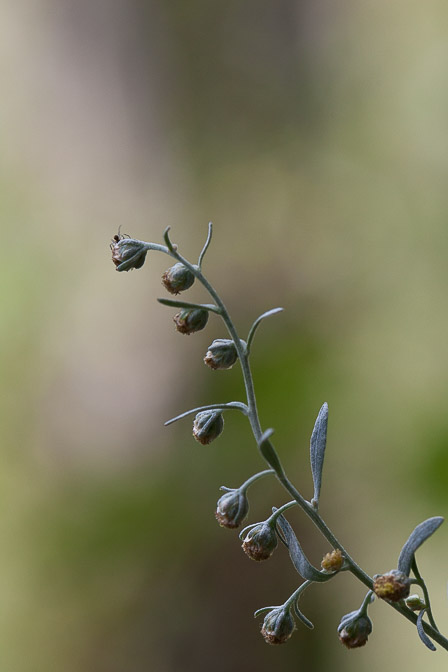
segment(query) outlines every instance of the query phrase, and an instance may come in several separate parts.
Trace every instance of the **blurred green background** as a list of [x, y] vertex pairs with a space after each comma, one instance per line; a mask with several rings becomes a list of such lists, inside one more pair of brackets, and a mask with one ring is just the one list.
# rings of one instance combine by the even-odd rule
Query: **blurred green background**
[[[399, 549], [415, 525], [431, 515], [446, 515], [448, 507], [447, 333], [448, 233], [448, 5], [440, 0], [257, 2], [94, 0], [3, 1], [0, 10], [1, 125], [0, 181], [3, 234], [1, 349], [0, 602], [0, 668], [8, 672], [155, 672], [291, 669], [356, 671], [446, 669], [446, 652], [428, 653], [410, 624], [381, 603], [371, 606], [374, 631], [365, 648], [347, 652], [335, 636], [340, 616], [358, 607], [365, 590], [348, 575], [306, 591], [301, 604], [316, 630], [300, 627], [285, 647], [266, 647], [251, 613], [259, 607], [281, 603], [300, 582], [281, 547], [269, 563], [254, 564], [242, 554], [236, 534], [219, 528], [213, 516], [219, 485], [236, 486], [262, 466], [245, 419], [228, 413], [223, 437], [207, 448], [192, 440], [190, 419], [165, 429], [162, 422], [192, 406], [243, 397], [240, 370], [213, 373], [201, 363], [208, 344], [225, 333], [215, 318], [202, 333], [186, 338], [173, 331], [172, 311], [157, 304], [167, 259], [152, 253], [141, 272], [115, 274], [108, 246], [118, 227], [135, 237], [160, 242], [167, 224], [185, 256], [195, 261], [211, 218], [216, 232], [203, 269], [222, 294], [243, 336], [258, 313], [281, 304], [286, 311], [260, 327], [252, 354], [262, 425], [276, 427], [276, 444], [293, 481], [310, 498], [309, 438], [320, 404], [328, 400], [331, 415], [320, 513], [370, 574], [394, 568]], [[446, 528], [419, 551], [420, 570], [428, 578], [438, 625], [448, 632]], [[252, 489], [250, 521], [262, 519], [286, 498], [277, 484], [266, 481]], [[311, 560], [317, 565], [328, 546], [298, 511], [289, 516]], [[189, 294], [193, 301], [206, 298], [196, 285]]]

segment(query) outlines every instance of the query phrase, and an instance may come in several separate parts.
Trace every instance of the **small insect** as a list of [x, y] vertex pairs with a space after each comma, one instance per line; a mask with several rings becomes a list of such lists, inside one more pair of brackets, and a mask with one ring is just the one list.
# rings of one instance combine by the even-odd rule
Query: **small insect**
[[112, 241], [109, 248], [113, 249], [114, 246], [123, 239], [125, 238], [129, 238], [131, 237], [127, 234], [121, 234], [121, 224], [118, 230], [118, 233], [114, 235]]

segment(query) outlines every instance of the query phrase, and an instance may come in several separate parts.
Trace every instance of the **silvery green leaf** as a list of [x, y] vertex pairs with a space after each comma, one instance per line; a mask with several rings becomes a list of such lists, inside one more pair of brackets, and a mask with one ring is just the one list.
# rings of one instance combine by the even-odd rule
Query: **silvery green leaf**
[[170, 307], [190, 309], [200, 309], [220, 314], [220, 309], [216, 305], [212, 304], [205, 304], [188, 302], [180, 300], [165, 298], [158, 298], [157, 300], [160, 304], [165, 305]]
[[314, 629], [314, 625], [313, 624], [300, 610], [298, 606], [298, 600], [294, 600], [294, 610], [295, 614], [304, 625], [310, 629]]
[[421, 640], [429, 650], [433, 651], [437, 650], [435, 646], [431, 640], [425, 632], [423, 628], [423, 616], [426, 610], [425, 608], [419, 612], [417, 619], [417, 629], [419, 636]]
[[[315, 582], [325, 582], [335, 575], [326, 573], [320, 571], [311, 564], [306, 557], [302, 549], [292, 528], [282, 514], [277, 518], [277, 524], [288, 548], [292, 563], [297, 571], [304, 579]], [[277, 509], [273, 506], [274, 513]]]
[[276, 452], [272, 444], [269, 440], [269, 437], [273, 435], [274, 429], [267, 429], [263, 434], [260, 440], [259, 444], [259, 448], [262, 455], [277, 474], [282, 474], [283, 470], [280, 461]]
[[401, 550], [398, 562], [398, 570], [409, 576], [414, 555], [416, 551], [426, 539], [434, 533], [442, 523], [444, 519], [440, 515], [426, 520], [417, 526], [411, 534]]
[[314, 488], [314, 495], [312, 501], [313, 506], [317, 509], [321, 486], [322, 472], [326, 445], [328, 414], [328, 404], [324, 403], [320, 410], [313, 429], [310, 444], [310, 457]]

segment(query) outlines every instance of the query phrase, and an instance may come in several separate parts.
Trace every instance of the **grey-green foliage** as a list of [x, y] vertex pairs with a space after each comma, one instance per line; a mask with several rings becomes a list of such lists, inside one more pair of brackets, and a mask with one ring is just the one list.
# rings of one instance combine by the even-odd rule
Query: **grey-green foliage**
[[[268, 310], [254, 320], [245, 341], [241, 338], [220, 296], [202, 272], [203, 261], [212, 239], [212, 226], [210, 222], [206, 243], [199, 255], [198, 264], [191, 263], [179, 253], [178, 248], [171, 241], [168, 227], [164, 233], [165, 245], [140, 241], [119, 235], [115, 235], [111, 246], [113, 260], [119, 272], [142, 267], [148, 252], [158, 251], [174, 259], [188, 276], [188, 282], [176, 284], [175, 292], [190, 288], [195, 278], [205, 289], [213, 301], [209, 304], [163, 298], [158, 301], [164, 306], [180, 308], [187, 313], [199, 313], [202, 318], [199, 325], [179, 325], [179, 315], [175, 318], [177, 329], [183, 333], [192, 333], [206, 326], [208, 314], [212, 312], [220, 317], [235, 348], [235, 361], [239, 361], [245, 386], [246, 400], [211, 404], [187, 410], [164, 424], [168, 424], [195, 413], [194, 436], [203, 443], [211, 443], [223, 430], [222, 412], [236, 409], [248, 418], [259, 453], [271, 468], [251, 476], [240, 488], [227, 490], [244, 499], [244, 507], [227, 495], [219, 499], [217, 520], [226, 527], [235, 527], [241, 523], [248, 511], [247, 489], [262, 478], [274, 475], [291, 499], [287, 504], [273, 508], [273, 514], [265, 521], [251, 524], [243, 530], [245, 552], [255, 561], [270, 558], [277, 545], [277, 536], [287, 546], [293, 567], [304, 580], [281, 606], [261, 608], [255, 615], [268, 611], [262, 633], [268, 643], [280, 643], [288, 640], [294, 629], [293, 614], [308, 627], [314, 627], [298, 608], [298, 601], [304, 590], [314, 583], [324, 583], [335, 577], [342, 571], [348, 571], [369, 589], [360, 609], [343, 617], [339, 630], [340, 640], [351, 649], [364, 645], [371, 630], [371, 622], [367, 614], [375, 589], [383, 601], [416, 626], [419, 637], [429, 649], [434, 650], [433, 639], [448, 651], [448, 641], [439, 631], [433, 617], [427, 586], [417, 568], [415, 553], [419, 547], [442, 523], [442, 517], [430, 518], [417, 526], [403, 547], [398, 560], [398, 569], [373, 578], [363, 570], [324, 521], [318, 510], [327, 437], [328, 405], [324, 402], [317, 416], [310, 442], [310, 456], [314, 493], [311, 501], [307, 501], [289, 479], [272, 440], [273, 429], [263, 430], [260, 423], [250, 363], [250, 354], [255, 334], [264, 318], [281, 313], [282, 307]], [[293, 506], [298, 506], [311, 520], [333, 550], [322, 559], [322, 571], [312, 565], [304, 553], [295, 533], [283, 514]], [[423, 592], [425, 608], [420, 609], [418, 616], [405, 603], [402, 595], [408, 596], [411, 570], [414, 575], [412, 582], [418, 585]], [[201, 423], [204, 418], [219, 419], [218, 431], [203, 436], [204, 431]], [[423, 620], [426, 613], [430, 622]]]

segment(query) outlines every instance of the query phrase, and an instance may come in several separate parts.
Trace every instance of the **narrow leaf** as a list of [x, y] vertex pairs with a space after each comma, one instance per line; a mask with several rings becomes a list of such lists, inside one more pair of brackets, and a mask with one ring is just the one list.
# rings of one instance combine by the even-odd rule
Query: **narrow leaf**
[[310, 442], [310, 457], [312, 474], [314, 486], [314, 495], [312, 501], [313, 506], [317, 509], [321, 486], [322, 472], [324, 460], [326, 444], [328, 416], [328, 404], [324, 403], [320, 410], [315, 423]]
[[162, 304], [170, 307], [183, 308], [201, 309], [206, 310], [211, 312], [220, 313], [220, 309], [216, 305], [212, 304], [204, 304], [188, 302], [166, 298], [157, 298], [158, 302]]
[[274, 315], [283, 311], [284, 308], [278, 307], [265, 312], [262, 314], [255, 320], [250, 329], [247, 340], [247, 347], [249, 351], [254, 336], [257, 329], [262, 320], [270, 316]]
[[410, 571], [414, 554], [424, 541], [434, 533], [442, 523], [444, 519], [440, 515], [426, 520], [417, 526], [411, 534], [401, 550], [398, 561], [398, 570], [409, 576]]
[[269, 439], [272, 435], [274, 431], [273, 429], [267, 429], [263, 434], [260, 440], [259, 447], [260, 451], [262, 455], [268, 463], [274, 470], [278, 474], [283, 474], [283, 469], [275, 449]]
[[423, 626], [423, 616], [426, 610], [427, 609], [422, 609], [419, 613], [417, 619], [417, 629], [419, 636], [421, 640], [425, 645], [429, 649], [432, 651], [436, 651], [436, 647], [428, 636], [425, 632]]
[[[303, 551], [291, 526], [282, 514], [277, 518], [277, 524], [280, 529], [281, 533], [288, 548], [291, 560], [296, 570], [304, 579], [315, 582], [324, 582], [332, 578], [334, 574], [323, 573], [314, 567], [308, 560]], [[277, 509], [273, 506], [274, 513]]]
[[303, 624], [310, 629], [314, 629], [314, 625], [313, 624], [300, 610], [298, 606], [297, 599], [294, 603], [294, 611], [296, 615]]

